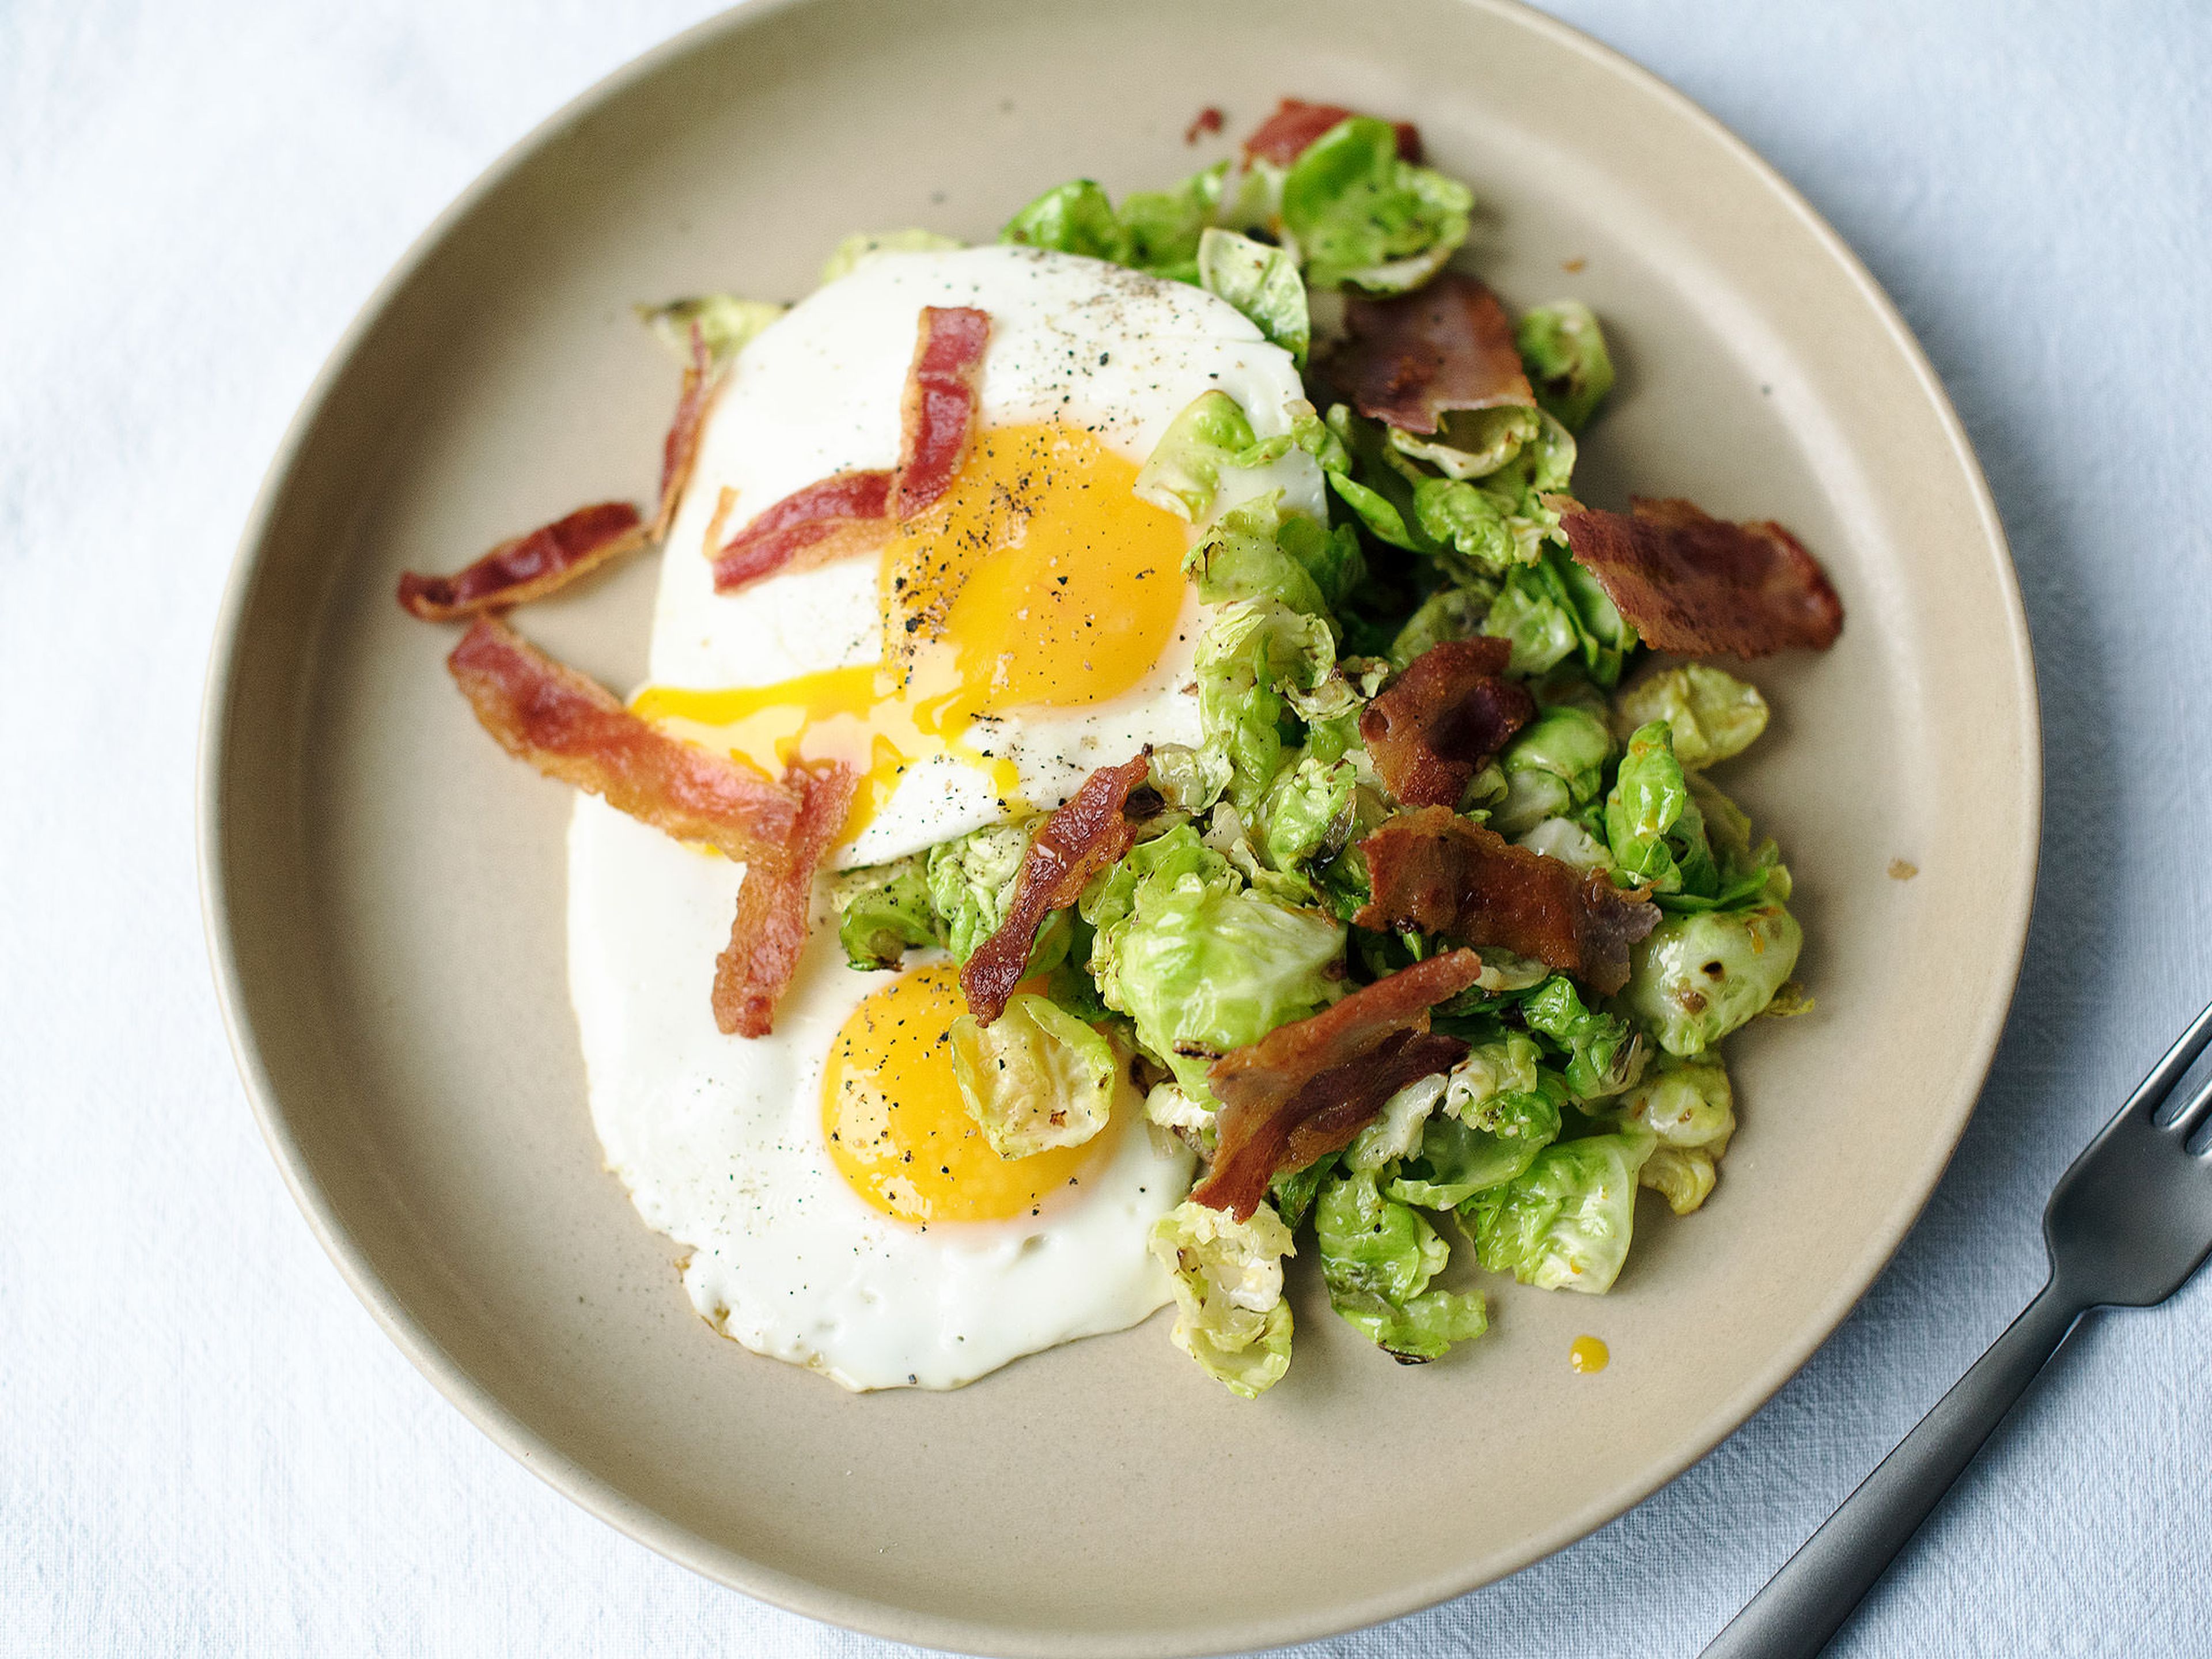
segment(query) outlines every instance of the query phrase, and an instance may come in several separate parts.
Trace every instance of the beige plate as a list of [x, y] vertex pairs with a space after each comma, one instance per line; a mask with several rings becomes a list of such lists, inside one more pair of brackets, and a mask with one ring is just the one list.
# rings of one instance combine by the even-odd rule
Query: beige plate
[[[287, 1180], [340, 1269], [411, 1359], [500, 1443], [591, 1510], [699, 1571], [805, 1613], [914, 1642], [997, 1652], [1188, 1654], [1305, 1639], [1411, 1610], [1517, 1569], [1631, 1506], [1726, 1436], [1803, 1362], [1873, 1279], [1929, 1195], [1966, 1120], [2008, 1006], [2028, 918], [2040, 793], [2029, 645], [1997, 519], [1953, 413], [1905, 326], [1836, 235], [1743, 146], [1676, 94], [1571, 30], [1516, 7], [1447, 0], [1007, 6], [1000, 0], [815, 0], [750, 8], [697, 29], [611, 78], [521, 145], [446, 214], [363, 313], [294, 425], [246, 532], [214, 655], [204, 737], [201, 858], [216, 970], [246, 1084]], [[1182, 137], [1202, 106], [1224, 106], [1233, 136], [1290, 92], [1418, 118], [1435, 157], [1485, 203], [1469, 258], [1516, 302], [1584, 296], [1617, 342], [1620, 389], [1586, 445], [1577, 493], [1614, 506], [1632, 489], [1789, 523], [1826, 560], [1850, 610], [1838, 647], [1761, 666], [1777, 728], [1726, 780], [1789, 850], [1819, 1011], [1735, 1041], [1743, 1127], [1707, 1211], [1678, 1222], [1646, 1194], [1631, 1267], [1606, 1299], [1493, 1286], [1493, 1333], [1437, 1365], [1401, 1370], [1332, 1317], [1307, 1274], [1290, 1377], [1257, 1405], [1236, 1401], [1169, 1346], [1165, 1321], [1024, 1361], [960, 1393], [856, 1395], [718, 1340], [687, 1308], [670, 1256], [599, 1163], [564, 983], [564, 792], [495, 750], [440, 669], [452, 633], [407, 620], [391, 599], [401, 568], [442, 569], [586, 500], [649, 494], [675, 371], [629, 316], [630, 301], [713, 289], [796, 296], [843, 234], [914, 223], [981, 239], [1040, 188], [1085, 173], [1119, 191], [1170, 181], [1227, 149]], [[617, 685], [641, 674], [653, 569], [648, 561], [523, 618], [535, 638]], [[1587, 1331], [1612, 1346], [1601, 1376], [1571, 1375], [1568, 1346]]]

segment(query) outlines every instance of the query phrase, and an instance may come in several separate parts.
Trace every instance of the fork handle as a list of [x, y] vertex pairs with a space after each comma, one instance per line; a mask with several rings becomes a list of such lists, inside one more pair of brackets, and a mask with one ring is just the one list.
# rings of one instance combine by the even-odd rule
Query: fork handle
[[1701, 1659], [1812, 1659], [1822, 1650], [1973, 1457], [2087, 1310], [2078, 1298], [2052, 1280], [1998, 1340], [1707, 1647]]

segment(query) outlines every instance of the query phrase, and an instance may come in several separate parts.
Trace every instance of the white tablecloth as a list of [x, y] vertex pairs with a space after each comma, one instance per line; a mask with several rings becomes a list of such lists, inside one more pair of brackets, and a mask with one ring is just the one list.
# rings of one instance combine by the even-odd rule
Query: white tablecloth
[[[330, 344], [407, 241], [493, 156], [562, 100], [708, 9], [703, 0], [372, 0], [144, 5], [6, 0], [0, 9], [0, 1652], [52, 1655], [608, 1653], [878, 1656], [894, 1649], [775, 1611], [688, 1575], [571, 1507], [469, 1427], [383, 1339], [308, 1237], [255, 1132], [218, 1027], [200, 939], [189, 819], [199, 684], [220, 585], [265, 460]], [[1556, 8], [1698, 97], [1796, 181], [1895, 295], [1961, 409], [2010, 531], [2037, 641], [2049, 768], [2041, 893], [2020, 1000], [1974, 1126], [1922, 1224], [1858, 1311], [1779, 1398], [1700, 1467], [1583, 1545], [1459, 1603], [1315, 1652], [1553, 1656], [1692, 1654], [1992, 1338], [2039, 1283], [2039, 1209], [2054, 1177], [2212, 988], [2212, 771], [2204, 726], [2212, 711], [2212, 18], [2186, 0], [2119, 6], [1574, 0]], [[2102, 1316], [2080, 1334], [1849, 1630], [1844, 1654], [2203, 1654], [2212, 1650], [2212, 1280], [2154, 1312]]]

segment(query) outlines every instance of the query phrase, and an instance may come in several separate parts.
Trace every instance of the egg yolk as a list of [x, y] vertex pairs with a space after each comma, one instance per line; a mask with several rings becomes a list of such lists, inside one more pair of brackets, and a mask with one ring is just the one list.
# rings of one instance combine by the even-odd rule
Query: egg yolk
[[1083, 428], [1055, 422], [992, 428], [978, 434], [954, 483], [927, 511], [900, 525], [879, 557], [878, 598], [884, 642], [881, 662], [810, 674], [769, 686], [719, 690], [647, 688], [633, 705], [644, 718], [775, 774], [793, 760], [845, 762], [863, 779], [844, 836], [857, 835], [890, 798], [904, 771], [923, 759], [950, 754], [983, 771], [1010, 809], [1021, 805], [1012, 763], [981, 754], [966, 739], [975, 721], [1024, 708], [1079, 708], [1132, 691], [1158, 662], [1183, 607], [1186, 526], [1133, 493], [1137, 468]]
[[901, 1220], [921, 1223], [1001, 1219], [1038, 1213], [1047, 1204], [1072, 1194], [1109, 1156], [1124, 1126], [1118, 1114], [1091, 1142], [1010, 1160], [999, 1158], [966, 1110], [953, 1073], [950, 1027], [966, 1007], [954, 967], [939, 964], [907, 972], [865, 999], [845, 1023], [830, 1052], [823, 1081], [822, 1118], [831, 1158], [848, 1184], [875, 1207]]

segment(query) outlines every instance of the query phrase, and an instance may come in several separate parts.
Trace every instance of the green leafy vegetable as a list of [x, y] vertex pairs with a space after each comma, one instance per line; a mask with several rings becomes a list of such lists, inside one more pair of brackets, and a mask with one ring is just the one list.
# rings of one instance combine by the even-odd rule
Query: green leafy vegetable
[[1337, 673], [1334, 635], [1325, 617], [1303, 614], [1277, 599], [1252, 597], [1224, 606], [1209, 623], [1196, 649], [1194, 665], [1201, 723], [1208, 744], [1228, 757], [1232, 770], [1229, 794], [1241, 812], [1255, 811], [1277, 773], [1285, 750], [1282, 724], [1291, 713], [1287, 693], [1316, 693]]
[[1510, 1273], [1520, 1281], [1540, 1288], [1600, 1294], [1612, 1288], [1630, 1245], [1639, 1171], [1657, 1143], [1650, 1132], [1635, 1129], [1552, 1144], [1539, 1154], [1524, 1174], [1505, 1186], [1478, 1194], [1458, 1211], [1486, 1269]]
[[[991, 825], [932, 848], [927, 856], [927, 876], [932, 907], [938, 916], [944, 941], [957, 962], [963, 963], [1002, 924], [1030, 836], [1024, 828], [1011, 824]], [[1032, 947], [1028, 972], [1042, 974], [1065, 957], [1070, 939], [1067, 912], [1054, 912], [1040, 928]]]
[[1571, 979], [1553, 974], [1521, 1004], [1522, 1015], [1529, 1029], [1551, 1039], [1566, 1055], [1565, 1078], [1568, 1089], [1577, 1100], [1586, 1101], [1617, 1094], [1634, 1082], [1642, 1071], [1644, 1053], [1641, 1039], [1626, 1019], [1586, 1008]]
[[1214, 389], [1200, 395], [1175, 418], [1139, 471], [1133, 493], [1195, 525], [1205, 525], [1212, 516], [1223, 471], [1257, 441], [1243, 407], [1225, 392]]
[[1224, 161], [1194, 174], [1168, 191], [1133, 193], [1124, 198], [1119, 216], [1125, 236], [1123, 262], [1160, 276], [1191, 283], [1200, 281], [1200, 257], [1203, 234], [1218, 212], [1227, 163]]
[[885, 969], [896, 966], [907, 950], [942, 944], [924, 860], [918, 855], [849, 874], [841, 881], [839, 939], [850, 965], [856, 969]]
[[1327, 763], [1308, 754], [1278, 775], [1261, 803], [1255, 824], [1260, 849], [1271, 868], [1290, 871], [1315, 860], [1334, 858], [1348, 844], [1355, 822], [1355, 795], [1358, 784], [1358, 767], [1346, 758]]
[[725, 366], [755, 336], [781, 317], [788, 307], [780, 303], [750, 301], [729, 295], [717, 294], [676, 301], [658, 306], [639, 305], [633, 309], [659, 340], [688, 363], [691, 357], [691, 331], [696, 325], [714, 369]]
[[1018, 993], [990, 1026], [980, 1027], [971, 1014], [958, 1015], [951, 1027], [953, 1067], [963, 1102], [1000, 1158], [1021, 1158], [1048, 1149], [1082, 1146], [1106, 1127], [1119, 1070], [1111, 1046], [1100, 1033], [1042, 996]]
[[818, 281], [825, 285], [848, 275], [867, 258], [882, 252], [923, 252], [957, 249], [966, 246], [957, 239], [917, 228], [881, 233], [860, 233], [841, 240], [824, 265]]
[[1341, 1173], [1323, 1185], [1315, 1208], [1315, 1231], [1332, 1304], [1340, 1316], [1396, 1358], [1409, 1363], [1436, 1359], [1455, 1342], [1480, 1336], [1486, 1328], [1486, 1314], [1481, 1296], [1429, 1288], [1431, 1279], [1449, 1262], [1449, 1247], [1416, 1209], [1383, 1196], [1371, 1171]]
[[1001, 231], [1000, 241], [1124, 263], [1129, 252], [1129, 238], [1104, 191], [1092, 180], [1077, 179], [1049, 190], [1018, 212]]
[[1399, 630], [1389, 647], [1389, 660], [1401, 670], [1437, 643], [1473, 636], [1479, 631], [1495, 592], [1454, 585], [1437, 589], [1413, 611]]
[[1301, 1169], [1277, 1175], [1270, 1184], [1270, 1200], [1285, 1224], [1294, 1231], [1304, 1222], [1322, 1184], [1341, 1166], [1341, 1154], [1331, 1153]]
[[1781, 902], [1770, 901], [1753, 908], [1671, 915], [1632, 951], [1632, 974], [1621, 996], [1625, 1007], [1646, 1024], [1665, 1051], [1676, 1055], [1696, 1055], [1762, 1011], [1792, 974], [1802, 946], [1802, 930]]
[[1662, 893], [1711, 896], [1719, 890], [1720, 874], [1706, 836], [1704, 817], [1688, 788], [1683, 770], [1674, 754], [1669, 726], [1656, 720], [1637, 729], [1630, 738], [1604, 812], [1607, 837], [1616, 866]]
[[1532, 309], [1522, 316], [1516, 329], [1516, 345], [1541, 406], [1571, 431], [1579, 432], [1613, 385], [1614, 372], [1598, 322], [1586, 306], [1576, 301], [1561, 301]]
[[1617, 680], [1626, 654], [1636, 644], [1635, 635], [1586, 572], [1557, 544], [1543, 543], [1534, 562], [1513, 567], [1485, 623], [1484, 632], [1511, 642], [1513, 672], [1539, 676], [1577, 653], [1590, 678], [1604, 686]]
[[1604, 768], [1613, 754], [1611, 734], [1603, 720], [1577, 706], [1562, 704], [1546, 708], [1510, 743], [1499, 758], [1508, 787], [1504, 800], [1492, 811], [1492, 826], [1507, 836], [1521, 836], [1547, 817], [1565, 817], [1591, 801], [1601, 788]]
[[1196, 257], [1199, 285], [1238, 308], [1273, 343], [1288, 350], [1297, 363], [1304, 366], [1310, 342], [1310, 324], [1305, 289], [1295, 259], [1285, 249], [1262, 243], [1233, 231], [1208, 227], [1198, 240]]
[[1396, 293], [1417, 286], [1440, 268], [1467, 236], [1474, 198], [1460, 182], [1400, 159], [1393, 125], [1372, 118], [1350, 117], [1310, 143], [1284, 175], [1279, 209], [1285, 243], [1295, 246], [1310, 285], [1328, 289], [1348, 283], [1377, 293]]
[[1244, 1399], [1255, 1398], [1280, 1379], [1288, 1367], [1292, 1332], [1291, 1311], [1282, 1297], [1282, 1257], [1295, 1254], [1290, 1228], [1264, 1203], [1243, 1223], [1226, 1213], [1188, 1200], [1155, 1223], [1149, 1240], [1152, 1251], [1170, 1270], [1178, 1310], [1171, 1340], [1212, 1376]]
[[1090, 963], [1107, 1005], [1133, 1018], [1139, 1042], [1163, 1059], [1187, 1090], [1207, 1101], [1204, 1073], [1214, 1057], [1255, 1042], [1277, 1026], [1314, 1012], [1337, 996], [1345, 933], [1342, 925], [1316, 911], [1282, 904], [1248, 889], [1225, 858], [1204, 845], [1187, 823], [1135, 847], [1121, 865], [1097, 879], [1081, 901], [1084, 917], [1097, 929]]
[[[1331, 532], [1310, 517], [1281, 512], [1279, 496], [1271, 494], [1224, 511], [1186, 556], [1185, 569], [1194, 575], [1201, 600], [1218, 605], [1241, 599], [1267, 599], [1311, 617], [1320, 618], [1365, 573], [1356, 533], [1347, 526]], [[1332, 635], [1329, 655], [1334, 665], [1334, 646]]]
[[1432, 477], [1418, 483], [1412, 492], [1414, 518], [1425, 533], [1468, 561], [1474, 574], [1500, 577], [1522, 559], [1524, 550], [1516, 539], [1497, 497], [1478, 485], [1452, 477]]
[[1468, 481], [1485, 477], [1508, 465], [1541, 431], [1541, 417], [1536, 410], [1526, 406], [1506, 405], [1479, 410], [1449, 411], [1442, 416], [1439, 432], [1427, 436], [1393, 427], [1387, 434], [1387, 442], [1399, 453], [1433, 465], [1450, 481]]
[[1401, 1089], [1387, 1099], [1376, 1117], [1362, 1129], [1343, 1152], [1346, 1167], [1355, 1171], [1376, 1172], [1412, 1154], [1421, 1146], [1424, 1126], [1445, 1094], [1446, 1079], [1442, 1073], [1418, 1079]]
[[[1448, 1079], [1443, 1111], [1427, 1120], [1417, 1155], [1404, 1163], [1387, 1189], [1398, 1200], [1437, 1209], [1455, 1208], [1477, 1193], [1512, 1182], [1526, 1171], [1541, 1150], [1558, 1138], [1568, 1088], [1559, 1074], [1535, 1066], [1535, 1044], [1516, 1032], [1500, 1042], [1480, 1046]], [[1486, 1086], [1508, 1081], [1512, 1087]]]
[[1717, 1055], [1685, 1059], [1664, 1055], [1655, 1070], [1622, 1097], [1620, 1115], [1625, 1122], [1650, 1130], [1657, 1137], [1658, 1146], [1640, 1173], [1641, 1184], [1660, 1191], [1677, 1214], [1687, 1214], [1699, 1206], [1715, 1183], [1717, 1161], [1723, 1154], [1735, 1128], [1732, 1090], [1724, 1067]]
[[1516, 837], [1519, 845], [1586, 872], [1609, 871], [1614, 866], [1612, 856], [1605, 843], [1575, 820], [1565, 817], [1547, 817]]
[[1696, 770], [1743, 752], [1764, 731], [1770, 717], [1767, 705], [1758, 690], [1720, 669], [1691, 662], [1646, 676], [1614, 695], [1614, 717], [1623, 734], [1656, 720], [1668, 727], [1674, 755], [1686, 770]]

